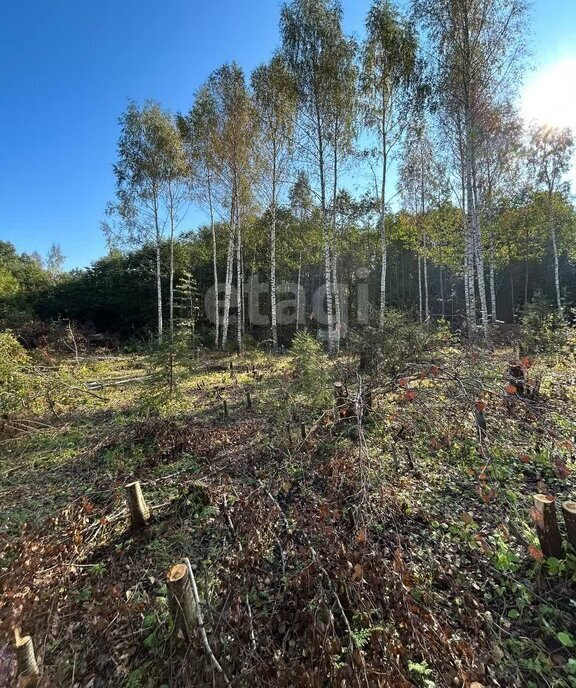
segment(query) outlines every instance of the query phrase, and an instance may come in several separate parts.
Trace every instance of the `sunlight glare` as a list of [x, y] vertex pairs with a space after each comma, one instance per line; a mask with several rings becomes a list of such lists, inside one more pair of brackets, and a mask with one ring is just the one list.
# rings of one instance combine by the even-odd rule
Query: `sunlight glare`
[[545, 124], [555, 127], [570, 127], [576, 131], [576, 57], [569, 57], [546, 67], [539, 69], [526, 83], [521, 103], [521, 114], [527, 123], [534, 121], [540, 124]]

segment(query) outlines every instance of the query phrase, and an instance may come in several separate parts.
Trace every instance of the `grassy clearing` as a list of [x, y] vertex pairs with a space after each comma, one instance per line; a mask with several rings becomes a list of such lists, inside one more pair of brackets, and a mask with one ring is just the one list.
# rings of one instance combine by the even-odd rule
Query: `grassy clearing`
[[[532, 401], [506, 391], [509, 349], [490, 353], [452, 347], [448, 341], [441, 352], [427, 355], [392, 374], [363, 379], [372, 389], [372, 410], [361, 424], [331, 409], [331, 380], [344, 380], [351, 398], [360, 391], [355, 361], [344, 357], [335, 362], [252, 353], [239, 357], [207, 356], [178, 370], [180, 383], [176, 397], [143, 413], [142, 398], [150, 393], [146, 382], [105, 387], [94, 395], [81, 393], [57, 406], [57, 417], [37, 418], [36, 429], [2, 439], [0, 460], [2, 605], [2, 633], [8, 638], [14, 624], [34, 635], [46, 685], [157, 687], [211, 685], [215, 678], [199, 639], [186, 652], [171, 634], [164, 581], [167, 568], [187, 555], [195, 566], [213, 650], [235, 685], [314, 686], [328, 685], [413, 686], [576, 686], [574, 581], [576, 562], [572, 551], [563, 560], [542, 559], [530, 514], [533, 493], [549, 492], [561, 500], [574, 497], [575, 372], [572, 354], [526, 362], [527, 377], [541, 380], [540, 394]], [[59, 363], [81, 388], [87, 382], [144, 376], [148, 362], [134, 355], [116, 359]], [[123, 486], [138, 478], [154, 514], [150, 527], [140, 534], [128, 531]], [[477, 408], [483, 409], [487, 433], [479, 431]], [[222, 399], [228, 402], [229, 418], [223, 418]], [[252, 394], [253, 407], [246, 406], [246, 391]]]

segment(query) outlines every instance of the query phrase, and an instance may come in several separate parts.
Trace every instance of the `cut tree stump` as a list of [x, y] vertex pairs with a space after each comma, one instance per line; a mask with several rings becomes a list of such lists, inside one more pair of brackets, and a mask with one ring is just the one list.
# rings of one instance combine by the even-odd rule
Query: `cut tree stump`
[[[15, 631], [15, 643], [17, 655], [17, 668], [19, 676], [34, 677], [38, 677], [40, 672], [38, 666], [35, 656], [34, 646], [31, 636], [20, 637], [19, 631]], [[27, 685], [36, 685], [31, 682]]]
[[252, 399], [251, 394], [248, 390], [246, 393], [246, 405], [247, 409], [251, 409], [252, 407]]
[[347, 394], [347, 390], [342, 382], [335, 382], [333, 385], [334, 395], [335, 401], [338, 406], [346, 403]]
[[181, 563], [172, 566], [167, 576], [168, 598], [169, 608], [173, 623], [176, 632], [180, 631], [188, 642], [192, 639], [194, 630], [197, 624], [198, 612], [194, 598], [190, 576], [186, 564]]
[[509, 382], [517, 388], [517, 392], [519, 396], [523, 396], [525, 391], [525, 374], [522, 366], [514, 362], [510, 362], [508, 368]]
[[126, 485], [127, 500], [130, 513], [132, 527], [136, 530], [144, 528], [148, 523], [150, 516], [150, 512], [143, 495], [139, 481], [135, 481]]
[[555, 507], [555, 499], [552, 495], [536, 494], [534, 497], [535, 508], [537, 513], [535, 520], [536, 529], [542, 552], [547, 557], [551, 557], [562, 558], [563, 554], [561, 534], [558, 525]]
[[567, 538], [569, 545], [576, 550], [576, 502], [572, 501], [567, 501], [562, 504], [562, 510], [567, 532]]

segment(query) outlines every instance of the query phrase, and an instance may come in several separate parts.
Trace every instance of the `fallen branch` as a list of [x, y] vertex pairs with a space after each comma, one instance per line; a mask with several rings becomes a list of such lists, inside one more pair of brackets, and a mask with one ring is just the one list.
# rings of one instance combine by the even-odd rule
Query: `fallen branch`
[[188, 569], [193, 594], [197, 609], [197, 622], [206, 652], [214, 668], [220, 673], [225, 684], [230, 686], [230, 682], [222, 667], [216, 658], [212, 650], [206, 633], [197, 586], [189, 558], [185, 558], [184, 561]]
[[153, 375], [146, 375], [144, 376], [136, 377], [117, 380], [93, 381], [87, 383], [88, 390], [100, 389], [105, 387], [114, 386], [118, 386], [131, 383], [137, 382], [141, 382], [151, 378]]
[[249, 599], [249, 595], [247, 592], [246, 597], [246, 604], [248, 612], [250, 632], [250, 638], [252, 647], [255, 652], [257, 648], [254, 630], [252, 613], [250, 604]]

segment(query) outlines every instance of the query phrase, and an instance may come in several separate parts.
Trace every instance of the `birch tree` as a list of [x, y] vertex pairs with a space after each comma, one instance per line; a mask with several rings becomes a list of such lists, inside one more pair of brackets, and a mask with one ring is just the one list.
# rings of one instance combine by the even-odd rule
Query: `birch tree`
[[336, 345], [336, 333], [334, 325], [334, 300], [331, 237], [330, 179], [333, 162], [330, 153], [331, 122], [333, 124], [335, 87], [339, 78], [343, 49], [342, 11], [340, 4], [334, 0], [293, 0], [282, 7], [281, 18], [282, 53], [295, 80], [298, 94], [298, 134], [300, 158], [308, 163], [321, 209], [324, 246], [324, 277], [326, 296], [326, 318], [329, 354], [335, 353]]
[[383, 326], [386, 301], [387, 248], [386, 225], [388, 175], [396, 148], [400, 142], [413, 105], [408, 102], [415, 94], [417, 67], [417, 41], [414, 29], [388, 0], [374, 0], [366, 20], [366, 38], [362, 52], [361, 84], [364, 101], [365, 122], [376, 137], [375, 153], [381, 162], [380, 195], [380, 242], [381, 262], [380, 285], [380, 324]]
[[174, 313], [175, 301], [175, 267], [174, 252], [176, 235], [190, 202], [189, 169], [183, 142], [174, 119], [170, 118], [167, 123], [164, 142], [165, 172], [165, 190], [164, 197], [166, 210], [168, 217], [169, 259], [169, 328], [171, 341], [174, 341], [175, 325]]
[[278, 201], [287, 182], [293, 145], [293, 137], [297, 100], [296, 86], [281, 57], [277, 54], [268, 64], [258, 67], [252, 74], [251, 82], [259, 125], [258, 148], [257, 153], [260, 175], [259, 190], [270, 215], [269, 244], [270, 272], [270, 302], [272, 347], [275, 352], [278, 347], [276, 277], [276, 232]]
[[242, 254], [242, 221], [251, 200], [254, 177], [253, 160], [253, 147], [258, 125], [251, 99], [247, 89], [243, 71], [236, 63], [223, 65], [209, 77], [206, 87], [214, 111], [215, 125], [213, 136], [213, 152], [223, 187], [229, 214], [229, 223], [222, 330], [220, 341], [222, 348], [227, 345], [234, 271], [236, 267], [237, 347], [241, 351], [244, 319], [244, 278]]
[[63, 270], [63, 266], [66, 259], [62, 252], [60, 244], [53, 242], [50, 247], [50, 249], [46, 258], [46, 270], [55, 282], [61, 275]]
[[431, 239], [428, 227], [428, 216], [433, 209], [440, 207], [446, 199], [447, 191], [443, 172], [437, 161], [432, 143], [427, 134], [425, 118], [419, 117], [408, 127], [408, 134], [404, 143], [400, 168], [401, 195], [404, 207], [410, 212], [416, 227], [417, 242], [415, 247], [418, 257], [419, 293], [423, 292], [423, 298], [420, 296], [420, 321], [428, 321], [430, 317], [430, 308], [428, 266]]
[[308, 230], [312, 217], [314, 206], [309, 180], [305, 172], [300, 170], [294, 183], [289, 192], [290, 208], [296, 220], [298, 235], [294, 238], [292, 243], [297, 245], [298, 264], [297, 275], [296, 323], [295, 328], [298, 332], [300, 323], [300, 315], [302, 311], [301, 296], [302, 274], [302, 268], [303, 258], [305, 251], [308, 257], [312, 248]]
[[333, 73], [333, 83], [331, 91], [331, 102], [329, 122], [329, 139], [332, 156], [331, 240], [331, 260], [334, 301], [335, 329], [334, 337], [336, 350], [339, 350], [340, 340], [345, 334], [343, 325], [344, 315], [343, 311], [345, 294], [340, 293], [338, 262], [339, 253], [337, 224], [338, 210], [339, 184], [342, 169], [350, 159], [354, 152], [354, 141], [356, 136], [357, 92], [358, 75], [355, 63], [356, 44], [342, 35], [332, 48], [334, 62], [337, 68]]
[[179, 125], [186, 142], [191, 162], [190, 168], [192, 176], [191, 182], [194, 198], [199, 205], [207, 210], [209, 218], [211, 241], [214, 297], [214, 346], [219, 347], [220, 329], [219, 286], [217, 255], [216, 216], [219, 201], [219, 193], [222, 181], [215, 148], [216, 142], [217, 123], [215, 105], [207, 86], [202, 86], [196, 95], [194, 104], [187, 116], [179, 118]]
[[174, 278], [173, 250], [175, 234], [181, 219], [183, 206], [186, 202], [186, 194], [183, 182], [186, 175], [186, 163], [181, 140], [173, 119], [157, 102], [149, 101], [141, 109], [132, 101], [128, 107], [119, 120], [121, 131], [118, 143], [118, 162], [113, 166], [116, 179], [116, 201], [108, 205], [107, 214], [119, 222], [105, 223], [103, 228], [109, 241], [114, 243], [119, 241], [131, 245], [153, 244], [155, 248], [156, 266], [157, 319], [158, 342], [163, 340], [162, 280], [161, 248], [168, 232], [170, 251], [169, 305], [171, 332], [173, 328]]
[[476, 328], [476, 280], [480, 305], [481, 319], [484, 335], [488, 336], [488, 317], [480, 216], [478, 202], [478, 149], [482, 136], [485, 112], [507, 92], [513, 93], [522, 65], [524, 20], [526, 7], [523, 0], [413, 0], [413, 7], [426, 34], [427, 49], [437, 57], [433, 65], [437, 109], [444, 121], [443, 130], [455, 154], [455, 167], [460, 177], [462, 207], [466, 217], [465, 231], [466, 245], [464, 276], [467, 328], [472, 335]]
[[573, 134], [570, 129], [559, 129], [546, 126], [535, 127], [531, 132], [529, 155], [529, 159], [534, 171], [535, 182], [546, 191], [549, 230], [552, 248], [556, 302], [557, 309], [561, 314], [562, 310], [561, 288], [559, 272], [559, 255], [558, 236], [554, 211], [554, 195], [565, 187], [564, 177], [570, 168], [575, 145]]
[[525, 158], [521, 140], [522, 132], [521, 122], [512, 105], [508, 101], [484, 111], [482, 136], [479, 145], [478, 164], [477, 197], [478, 211], [486, 229], [489, 269], [490, 319], [493, 324], [497, 319], [496, 284], [496, 262], [499, 242], [497, 218], [502, 201], [513, 189], [518, 193], [524, 193], [524, 164]]

